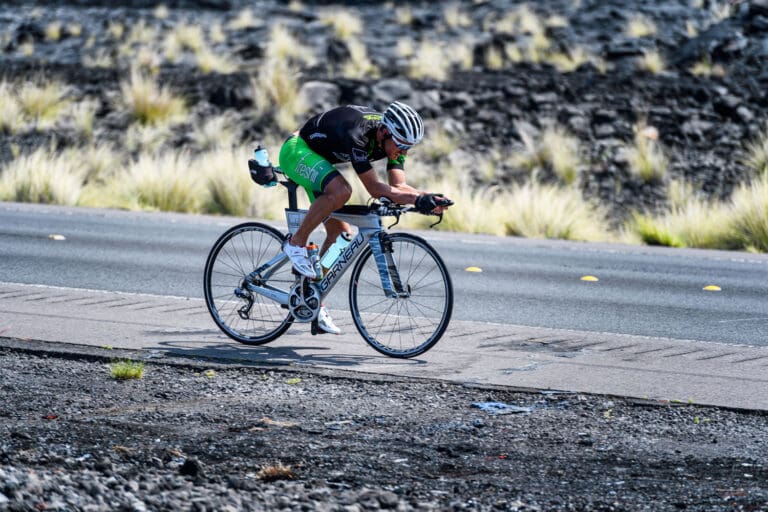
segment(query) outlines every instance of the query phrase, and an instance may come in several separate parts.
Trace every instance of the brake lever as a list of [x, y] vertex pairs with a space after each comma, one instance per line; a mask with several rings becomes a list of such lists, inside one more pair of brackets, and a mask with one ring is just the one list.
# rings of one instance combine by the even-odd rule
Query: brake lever
[[443, 213], [439, 213], [441, 214], [435, 214], [438, 216], [439, 220], [429, 226], [430, 229], [439, 224], [443, 221]]
[[387, 227], [387, 229], [390, 229], [398, 224], [400, 219], [401, 212], [397, 212], [393, 215], [395, 216], [396, 220], [394, 223]]

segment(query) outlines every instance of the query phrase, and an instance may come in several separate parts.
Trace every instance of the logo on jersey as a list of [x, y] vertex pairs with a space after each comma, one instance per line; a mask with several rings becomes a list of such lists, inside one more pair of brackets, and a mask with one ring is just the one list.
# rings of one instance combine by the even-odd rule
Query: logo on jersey
[[357, 148], [353, 148], [352, 151], [352, 160], [356, 162], [368, 161], [367, 160], [367, 154], [365, 150]]
[[327, 135], [323, 133], [317, 132], [313, 133], [308, 137], [311, 139], [323, 139], [327, 138]]
[[346, 162], [350, 161], [350, 155], [345, 153], [332, 152], [334, 156], [341, 161]]

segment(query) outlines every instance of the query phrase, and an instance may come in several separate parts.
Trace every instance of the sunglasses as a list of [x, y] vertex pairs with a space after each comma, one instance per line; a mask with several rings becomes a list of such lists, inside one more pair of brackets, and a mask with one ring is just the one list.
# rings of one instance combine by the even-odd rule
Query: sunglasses
[[394, 136], [390, 135], [389, 137], [400, 151], [406, 151], [412, 148], [413, 146], [399, 142]]

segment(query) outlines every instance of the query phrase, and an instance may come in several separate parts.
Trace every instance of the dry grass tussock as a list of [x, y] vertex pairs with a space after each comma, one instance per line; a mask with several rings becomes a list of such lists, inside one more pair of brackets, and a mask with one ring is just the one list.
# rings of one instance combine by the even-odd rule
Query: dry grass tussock
[[591, 54], [581, 47], [560, 49], [555, 47], [547, 36], [548, 27], [568, 26], [567, 18], [557, 15], [544, 19], [525, 3], [510, 11], [500, 18], [490, 17], [483, 22], [486, 31], [515, 36], [515, 42], [506, 43], [503, 47], [489, 47], [484, 57], [486, 66], [491, 69], [503, 69], [510, 63], [530, 62], [535, 63], [549, 63], [565, 74], [590, 61], [601, 72], [607, 71], [607, 64], [603, 59]]
[[235, 146], [238, 142], [238, 135], [237, 128], [234, 121], [231, 116], [225, 114], [208, 118], [201, 123], [195, 125], [191, 137], [192, 141], [197, 148], [204, 151], [220, 148], [229, 148]]
[[226, 74], [230, 74], [235, 72], [239, 69], [238, 65], [227, 57], [217, 53], [209, 47], [206, 46], [196, 53], [196, 61], [198, 69], [205, 74], [213, 73]]
[[265, 62], [280, 60], [288, 60], [294, 63], [299, 63], [310, 66], [314, 64], [316, 59], [313, 49], [302, 44], [292, 33], [288, 28], [283, 25], [278, 23], [273, 25], [270, 29], [269, 35], [265, 51]]
[[431, 159], [439, 159], [446, 156], [457, 148], [457, 144], [459, 140], [458, 136], [454, 134], [441, 125], [427, 120], [426, 125], [426, 131], [429, 135], [423, 141], [414, 151], [418, 151], [419, 155], [425, 155]]
[[470, 15], [466, 12], [461, 3], [453, 2], [446, 5], [443, 10], [443, 17], [445, 22], [448, 27], [453, 29], [469, 27], [472, 22]]
[[99, 105], [94, 101], [86, 100], [79, 102], [70, 104], [64, 117], [68, 120], [78, 133], [86, 139], [90, 139], [93, 137], [95, 117]]
[[[506, 235], [506, 221], [508, 216], [506, 203], [510, 198], [508, 194], [495, 187], [474, 188], [470, 182], [468, 175], [462, 174], [460, 179], [453, 176], [445, 176], [437, 180], [425, 180], [418, 183], [419, 188], [444, 194], [456, 202], [443, 217], [443, 222], [435, 228], [440, 230], [488, 234], [502, 236]], [[424, 216], [416, 214], [409, 214], [403, 221], [403, 226], [420, 229], [424, 229], [438, 220], [433, 216]]]
[[182, 22], [175, 25], [168, 35], [170, 39], [169, 43], [190, 51], [196, 53], [202, 49], [205, 44], [205, 39], [202, 26], [185, 23]]
[[108, 143], [102, 143], [98, 144], [92, 144], [82, 147], [71, 147], [60, 153], [63, 160], [72, 162], [72, 165], [78, 167], [82, 180], [82, 185], [87, 186], [102, 185], [114, 176], [122, 168], [125, 156]]
[[684, 203], [677, 206], [673, 206], [669, 212], [658, 216], [636, 213], [630, 221], [630, 229], [638, 234], [644, 243], [651, 245], [661, 245], [673, 247], [688, 247], [722, 249], [738, 249], [742, 244], [733, 228], [732, 213], [728, 206], [722, 203], [705, 201], [697, 198], [692, 198]]
[[173, 134], [169, 125], [145, 125], [138, 123], [130, 125], [126, 134], [125, 143], [127, 149], [132, 153], [137, 154], [141, 152], [155, 153], [161, 150], [169, 141]]
[[[251, 150], [243, 146], [236, 148], [229, 147], [212, 149], [193, 158], [186, 152], [166, 151], [158, 154], [142, 153], [135, 160], [120, 164], [119, 160], [125, 157], [107, 148], [92, 148], [91, 163], [83, 167], [91, 170], [78, 203], [83, 206], [121, 208], [132, 210], [155, 210], [191, 213], [209, 213], [270, 219], [281, 219], [287, 202], [284, 190], [280, 187], [265, 189], [254, 184], [250, 178], [246, 164]], [[87, 158], [87, 152], [80, 156]]]
[[635, 15], [627, 23], [625, 30], [626, 35], [633, 38], [641, 38], [651, 36], [657, 34], [657, 28], [653, 22], [653, 21], [642, 15]]
[[249, 148], [224, 148], [205, 153], [193, 161], [191, 171], [204, 177], [206, 192], [206, 198], [202, 205], [202, 211], [206, 213], [253, 217], [265, 219], [276, 219], [280, 220], [284, 218], [284, 209], [287, 205], [287, 196], [284, 188], [278, 185], [271, 188], [266, 188], [256, 185], [250, 178], [246, 163], [251, 154]]
[[549, 56], [548, 61], [556, 67], [560, 72], [570, 72], [575, 70], [582, 65], [590, 61], [590, 55], [581, 47], [576, 47], [565, 52], [556, 52]]
[[84, 178], [82, 168], [77, 160], [40, 147], [34, 153], [22, 155], [0, 168], [0, 200], [65, 205], [71, 206], [78, 204]]
[[342, 71], [343, 76], [350, 78], [366, 79], [371, 78], [379, 78], [380, 72], [376, 65], [369, 59], [368, 55], [367, 48], [363, 42], [357, 38], [352, 38], [347, 41], [347, 46], [350, 53], [350, 58], [344, 64]]
[[625, 146], [624, 150], [628, 161], [630, 172], [635, 176], [646, 182], [658, 182], [663, 180], [666, 175], [669, 163], [665, 153], [659, 142], [659, 135], [657, 130], [653, 127], [647, 126], [643, 121], [634, 127], [635, 136], [633, 145]]
[[50, 126], [57, 121], [67, 105], [67, 89], [63, 84], [56, 82], [37, 83], [29, 81], [19, 85], [16, 94], [19, 108], [26, 120], [41, 128]]
[[512, 165], [523, 168], [533, 173], [545, 169], [551, 170], [560, 181], [567, 185], [575, 184], [578, 180], [581, 167], [580, 146], [577, 139], [565, 129], [556, 125], [547, 126], [541, 132], [536, 133], [522, 125], [518, 125], [518, 131], [523, 143], [523, 148], [512, 155]]
[[600, 208], [585, 201], [578, 190], [554, 185], [541, 185], [533, 180], [523, 185], [513, 187], [506, 205], [506, 234], [531, 238], [543, 238], [588, 241], [608, 241], [612, 236], [608, 228], [607, 215]]
[[337, 8], [324, 11], [319, 16], [320, 22], [324, 25], [331, 28], [334, 37], [344, 41], [348, 41], [362, 34], [364, 28], [364, 24], [361, 18], [353, 12], [347, 9], [339, 9]]
[[735, 250], [745, 249], [766, 252], [768, 247], [768, 175], [763, 175], [753, 182], [742, 184], [734, 192], [729, 202], [708, 201], [700, 197], [689, 184], [674, 182], [670, 183], [669, 193], [670, 211], [661, 215], [635, 214], [628, 228], [639, 235], [643, 242], [654, 245], [663, 245], [675, 247], [690, 247]]
[[46, 41], [57, 41], [61, 39], [62, 33], [62, 23], [58, 21], [55, 21], [47, 24], [44, 31]]
[[[488, 185], [474, 186], [464, 170], [441, 166], [441, 177], [435, 181], [428, 165], [416, 165], [409, 169], [409, 182], [421, 190], [443, 193], [455, 201], [455, 205], [450, 208], [437, 229], [452, 231], [489, 234], [500, 236], [511, 235], [538, 238], [556, 238], [572, 240], [606, 241], [617, 237], [609, 231], [606, 213], [599, 208], [585, 201], [578, 190], [554, 185], [543, 185], [533, 181], [506, 190]], [[408, 215], [402, 224], [406, 227], [423, 229], [436, 221], [434, 216]]]
[[468, 70], [472, 68], [474, 63], [473, 45], [470, 37], [463, 38], [463, 43], [447, 46], [432, 40], [423, 39], [415, 49], [413, 39], [399, 39], [398, 44], [398, 55], [407, 58], [407, 75], [411, 78], [418, 79], [429, 78], [440, 81], [446, 80], [450, 73], [451, 68], [455, 67], [461, 70]]
[[193, 173], [204, 177], [207, 194], [202, 207], [204, 212], [240, 216], [259, 213], [258, 217], [268, 218], [267, 211], [249, 211], [257, 187], [251, 180], [245, 163], [249, 156], [249, 152], [246, 148], [232, 149], [228, 148], [211, 151], [202, 155], [191, 163]]
[[276, 124], [283, 130], [292, 131], [297, 128], [298, 118], [306, 112], [306, 103], [299, 93], [297, 76], [300, 70], [295, 60], [311, 58], [313, 54], [309, 49], [303, 49], [298, 41], [281, 25], [274, 25], [271, 30], [265, 53], [265, 58], [258, 74], [251, 79], [256, 114], [260, 116], [273, 115]]
[[658, 74], [662, 72], [666, 69], [666, 64], [661, 54], [657, 51], [646, 51], [639, 60], [638, 64], [639, 68], [653, 74]]
[[735, 190], [732, 197], [732, 226], [745, 249], [768, 252], [768, 174], [762, 174], [758, 179], [751, 183], [742, 185]]
[[258, 27], [264, 24], [264, 23], [261, 19], [256, 17], [250, 8], [243, 8], [238, 12], [237, 16], [230, 21], [227, 25], [227, 29], [238, 31]]
[[405, 26], [409, 26], [413, 24], [414, 20], [413, 8], [409, 5], [398, 5], [396, 6], [394, 2], [387, 2], [386, 4], [390, 10], [396, 12], [396, 22], [400, 25]]
[[726, 75], [726, 70], [721, 64], [713, 64], [710, 58], [704, 58], [696, 63], [690, 70], [691, 74], [702, 77], [712, 77], [710, 76], [723, 77]]
[[147, 125], [170, 124], [183, 121], [187, 114], [186, 107], [183, 99], [175, 95], [166, 87], [160, 86], [154, 78], [134, 67], [131, 71], [129, 80], [121, 83], [121, 90], [123, 97], [123, 101], [134, 118], [141, 123]]
[[420, 43], [418, 48], [409, 60], [408, 69], [408, 76], [415, 79], [431, 78], [436, 80], [443, 81], [447, 78], [450, 67], [450, 61], [446, 56], [442, 46], [435, 42], [425, 40]]
[[200, 212], [205, 197], [204, 176], [193, 168], [190, 157], [185, 153], [166, 152], [158, 155], [141, 154], [136, 161], [129, 163], [124, 171], [119, 173], [105, 185], [105, 189], [110, 193], [112, 205], [134, 210], [139, 209], [193, 213]]
[[768, 124], [762, 132], [747, 144], [746, 151], [746, 155], [743, 160], [744, 164], [755, 171], [759, 175], [768, 175]]
[[4, 133], [13, 134], [20, 130], [24, 122], [22, 110], [13, 92], [15, 88], [10, 82], [2, 81], [0, 84], [0, 133]]

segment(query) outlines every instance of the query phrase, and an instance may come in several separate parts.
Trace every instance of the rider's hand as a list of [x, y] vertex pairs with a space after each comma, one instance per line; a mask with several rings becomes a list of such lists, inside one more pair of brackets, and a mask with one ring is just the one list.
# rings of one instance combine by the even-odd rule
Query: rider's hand
[[426, 193], [418, 196], [414, 204], [414, 205], [419, 212], [425, 214], [433, 213], [438, 214], [444, 211], [453, 204], [453, 201], [441, 194]]

